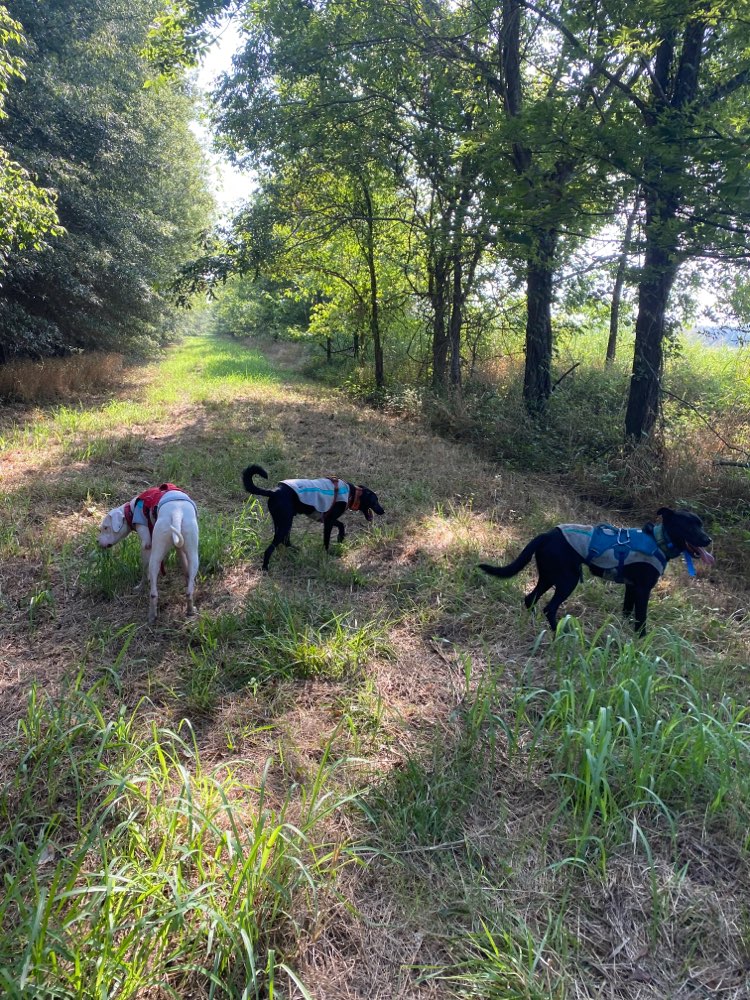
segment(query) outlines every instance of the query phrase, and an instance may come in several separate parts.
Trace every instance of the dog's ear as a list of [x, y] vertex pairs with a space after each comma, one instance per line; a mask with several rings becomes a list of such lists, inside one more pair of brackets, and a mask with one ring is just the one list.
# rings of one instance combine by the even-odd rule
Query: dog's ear
[[116, 508], [110, 512], [111, 525], [114, 533], [119, 533], [123, 526], [124, 522], [124, 514], [121, 508]]
[[674, 512], [673, 510], [667, 507], [662, 507], [657, 510], [657, 515], [662, 517], [673, 514]]

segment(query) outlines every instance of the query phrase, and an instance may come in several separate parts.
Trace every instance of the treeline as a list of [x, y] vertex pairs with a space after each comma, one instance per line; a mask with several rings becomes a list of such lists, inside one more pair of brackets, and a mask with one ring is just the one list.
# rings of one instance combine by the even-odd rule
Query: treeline
[[0, 125], [0, 363], [13, 358], [65, 354], [78, 349], [145, 350], [169, 337], [176, 319], [170, 286], [178, 269], [194, 254], [197, 238], [211, 225], [212, 209], [201, 150], [189, 126], [196, 99], [181, 75], [165, 82], [147, 56], [150, 32], [164, 5], [160, 0], [15, 0], [10, 9], [0, 6], [0, 96], [5, 97], [4, 119]]
[[[545, 0], [257, 0], [186, 0], [161, 22], [164, 57], [199, 49], [205, 28], [226, 13], [239, 13], [244, 44], [214, 97], [217, 132], [231, 157], [258, 172], [259, 190], [228, 233], [191, 272], [194, 285], [231, 274], [259, 274], [309, 303], [314, 329], [353, 330], [355, 348], [367, 347], [378, 387], [398, 373], [386, 370], [386, 344], [396, 338], [410, 348], [402, 353], [437, 390], [460, 385], [498, 313], [521, 296], [525, 342], [524, 401], [531, 414], [543, 411], [552, 392], [556, 302], [571, 268], [603, 270], [590, 242], [620, 227], [624, 245], [606, 261], [616, 311], [624, 284], [636, 289], [635, 344], [625, 430], [633, 439], [649, 433], [657, 417], [670, 308], [680, 279], [711, 261], [731, 292], [733, 266], [747, 262], [750, 219], [750, 181], [746, 161], [750, 75], [746, 0], [669, 0], [656, 4], [632, 0], [579, 0], [567, 6]], [[616, 350], [617, 327], [613, 323], [610, 355]]]

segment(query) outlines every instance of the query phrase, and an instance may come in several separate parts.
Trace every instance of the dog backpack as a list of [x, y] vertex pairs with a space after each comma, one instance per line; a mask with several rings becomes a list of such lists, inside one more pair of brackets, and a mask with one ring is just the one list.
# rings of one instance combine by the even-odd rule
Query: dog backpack
[[603, 571], [604, 578], [619, 583], [624, 583], [624, 568], [635, 563], [646, 563], [654, 567], [661, 576], [665, 570], [668, 561], [652, 531], [632, 528], [618, 528], [610, 524], [603, 523], [596, 525], [565, 524], [559, 526], [566, 540], [588, 565], [592, 565]]

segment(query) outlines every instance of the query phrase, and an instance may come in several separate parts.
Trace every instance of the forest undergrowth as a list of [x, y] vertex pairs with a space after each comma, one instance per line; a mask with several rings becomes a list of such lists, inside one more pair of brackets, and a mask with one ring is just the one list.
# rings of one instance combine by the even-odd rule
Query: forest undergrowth
[[[567, 998], [746, 997], [750, 986], [750, 932], [748, 847], [750, 736], [747, 707], [750, 631], [745, 594], [721, 564], [694, 579], [674, 563], [652, 597], [649, 635], [637, 639], [618, 616], [621, 591], [591, 579], [575, 592], [555, 638], [521, 607], [526, 577], [500, 583], [477, 573], [479, 558], [501, 561], [532, 534], [558, 521], [621, 520], [621, 514], [564, 490], [558, 473], [525, 472], [431, 433], [420, 417], [372, 410], [305, 379], [288, 344], [266, 350], [209, 337], [190, 337], [148, 368], [128, 369], [112, 398], [41, 408], [16, 407], [0, 420], [0, 603], [2, 823], [2, 987], [5, 996], [418, 998], [439, 997]], [[181, 581], [171, 563], [162, 585], [162, 615], [150, 628], [133, 539], [108, 553], [96, 549], [96, 525], [104, 512], [149, 485], [169, 479], [188, 490], [200, 509], [202, 566], [194, 621], [182, 618]], [[296, 550], [277, 552], [265, 577], [259, 562], [271, 529], [265, 506], [243, 493], [239, 473], [250, 461], [264, 465], [272, 479], [333, 474], [372, 486], [387, 512], [373, 527], [349, 513], [347, 542], [325, 555], [319, 525], [295, 522]]]

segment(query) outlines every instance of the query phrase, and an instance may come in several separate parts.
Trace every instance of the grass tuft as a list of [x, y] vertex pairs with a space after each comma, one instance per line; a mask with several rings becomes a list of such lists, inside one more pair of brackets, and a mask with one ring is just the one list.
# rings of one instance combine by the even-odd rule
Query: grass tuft
[[535, 732], [528, 766], [539, 758], [550, 759], [565, 800], [575, 819], [574, 858], [581, 861], [593, 850], [604, 867], [608, 851], [627, 837], [634, 837], [648, 853], [648, 830], [658, 819], [665, 820], [674, 834], [680, 815], [697, 812], [707, 822], [718, 817], [733, 824], [737, 830], [745, 828], [750, 817], [750, 709], [727, 695], [716, 703], [681, 674], [669, 669], [670, 658], [682, 663], [687, 652], [683, 640], [677, 640], [658, 655], [652, 650], [657, 640], [651, 637], [638, 643], [624, 641], [618, 633], [600, 631], [589, 641], [576, 620], [566, 619], [554, 647], [557, 686], [520, 695], [526, 720]]
[[147, 994], [264, 997], [296, 977], [289, 966], [301, 936], [315, 924], [319, 895], [351, 857], [346, 845], [328, 843], [323, 831], [327, 818], [345, 803], [327, 788], [333, 768], [326, 752], [308, 787], [292, 786], [280, 805], [268, 806], [265, 791], [274, 762], [269, 760], [258, 784], [244, 784], [239, 760], [212, 773], [203, 766], [191, 729], [183, 723], [177, 731], [145, 725], [141, 713], [106, 709], [112, 698], [104, 681], [86, 690], [79, 679], [59, 702], [40, 697], [33, 689], [17, 737], [1, 749], [16, 760], [14, 775], [0, 797], [0, 861], [5, 889], [0, 900], [0, 986], [8, 999], [35, 996], [142, 996]]

